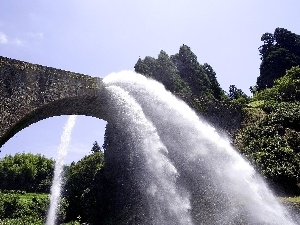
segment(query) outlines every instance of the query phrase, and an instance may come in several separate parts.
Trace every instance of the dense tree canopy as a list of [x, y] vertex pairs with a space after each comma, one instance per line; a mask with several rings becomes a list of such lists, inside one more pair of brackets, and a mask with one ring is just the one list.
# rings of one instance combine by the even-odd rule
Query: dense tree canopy
[[143, 60], [139, 58], [135, 66], [135, 71], [160, 82], [165, 85], [166, 89], [170, 90], [175, 94], [177, 93], [187, 95], [192, 95], [198, 97], [204, 97], [210, 99], [216, 99], [220, 100], [226, 97], [217, 80], [216, 74], [211, 66], [206, 63], [202, 65], [197, 61], [197, 57], [186, 44], [180, 47], [179, 52], [169, 57], [167, 53], [162, 50], [156, 59], [147, 55]]
[[275, 187], [286, 193], [291, 193], [295, 194], [300, 191], [297, 186], [300, 176], [300, 126], [300, 106], [299, 102], [295, 103], [290, 103], [284, 102], [280, 103], [276, 102], [267, 102], [260, 106], [263, 116], [252, 124], [245, 127], [239, 134], [237, 140], [237, 144], [240, 150], [253, 164], [268, 180], [275, 184]]
[[180, 78], [179, 72], [175, 66], [166, 52], [162, 51], [158, 54], [158, 59], [148, 56], [146, 56], [144, 60], [139, 59], [134, 67], [136, 72], [156, 80], [164, 84], [165, 88], [173, 93], [190, 94], [190, 90], [188, 84]]
[[[241, 151], [268, 180], [287, 192], [297, 191], [297, 184], [299, 181], [300, 162], [299, 155], [299, 131], [297, 127], [299, 124], [299, 96], [300, 90], [299, 77], [300, 71], [299, 67], [291, 67], [299, 64], [297, 56], [299, 52], [298, 48], [299, 40], [298, 36], [284, 29], [277, 28], [273, 34], [265, 33], [262, 37], [264, 44], [260, 49], [262, 59], [261, 72], [254, 95], [251, 103], [263, 101], [259, 104], [258, 108], [247, 108], [247, 104], [250, 100], [248, 96], [234, 85], [230, 85], [227, 97], [231, 102], [242, 103], [244, 110], [251, 114], [252, 119], [252, 123], [245, 126], [237, 133], [236, 140], [237, 145]], [[168, 74], [176, 74], [181, 80], [187, 84], [193, 96], [198, 96], [195, 98], [189, 98], [193, 105], [197, 104], [199, 98], [225, 100], [224, 93], [216, 79], [216, 75], [211, 66], [207, 64], [202, 65], [197, 61], [197, 57], [188, 46], [182, 45], [178, 53], [169, 57], [162, 51], [157, 59], [151, 57], [147, 57], [143, 60], [139, 59], [135, 68], [137, 72], [144, 74], [157, 80], [165, 84], [169, 83], [162, 76], [171, 76]], [[203, 109], [203, 102], [200, 107], [195, 107], [202, 114], [209, 109]], [[166, 59], [162, 65], [157, 62], [159, 58]], [[245, 114], [243, 124], [246, 124], [247, 117]], [[229, 104], [227, 100], [220, 104], [223, 105]], [[214, 102], [216, 107], [220, 102]], [[164, 73], [164, 71], [173, 71], [169, 73]], [[258, 111], [260, 116], [255, 115]]]
[[205, 72], [203, 68], [197, 60], [197, 56], [193, 53], [189, 47], [185, 45], [181, 46], [178, 53], [172, 56], [171, 57], [172, 61], [176, 66], [179, 72], [182, 79], [189, 84], [191, 90], [193, 95], [198, 96], [202, 96], [206, 95], [210, 97], [212, 95], [210, 87], [209, 79]]
[[300, 65], [300, 35], [295, 34], [283, 28], [275, 28], [274, 34], [266, 33], [262, 35], [261, 39], [264, 43], [259, 49], [262, 61], [260, 67], [260, 75], [257, 79], [257, 90], [261, 90], [272, 87], [275, 79], [282, 77], [286, 72], [286, 70], [290, 69], [294, 66]]
[[70, 206], [67, 209], [67, 221], [74, 220], [79, 216], [85, 221], [90, 220], [100, 219], [100, 215], [102, 212], [104, 206], [103, 201], [103, 194], [104, 176], [103, 172], [104, 164], [104, 153], [99, 151], [86, 156], [82, 159], [76, 163], [73, 162], [68, 168], [66, 172], [66, 178], [65, 191], [64, 195]]
[[299, 187], [297, 185], [300, 181], [300, 106], [299, 102], [300, 96], [300, 67], [294, 67], [287, 71], [285, 75], [274, 81], [274, 86], [255, 92], [250, 104], [251, 107], [243, 109], [246, 111], [244, 123], [246, 124], [238, 135], [236, 140], [238, 147], [241, 151], [270, 182], [274, 183], [276, 188], [281, 190], [282, 192], [295, 194], [300, 193]]
[[274, 81], [274, 87], [265, 89], [262, 91], [254, 93], [254, 99], [257, 100], [264, 100], [285, 101], [300, 101], [300, 69], [298, 65], [297, 67], [293, 67], [289, 70], [287, 70], [286, 75]]
[[212, 67], [209, 64], [205, 63], [204, 62], [203, 66], [202, 66], [206, 74], [207, 75], [210, 82], [210, 88], [215, 99], [219, 100], [223, 100], [225, 96], [224, 93], [224, 92], [220, 86], [219, 82], [217, 80], [216, 74]]
[[49, 192], [51, 186], [53, 174], [54, 166], [54, 161], [38, 154], [36, 155], [29, 153], [18, 153], [13, 156], [9, 155], [4, 157], [0, 162], [0, 190], [21, 190], [31, 192]]
[[229, 86], [229, 90], [228, 97], [232, 100], [236, 100], [242, 98], [247, 98], [247, 95], [240, 89], [238, 89], [235, 85], [231, 85]]

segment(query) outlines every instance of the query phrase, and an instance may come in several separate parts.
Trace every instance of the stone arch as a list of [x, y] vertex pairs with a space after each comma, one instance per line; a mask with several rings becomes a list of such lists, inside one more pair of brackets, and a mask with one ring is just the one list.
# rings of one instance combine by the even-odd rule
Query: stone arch
[[27, 114], [22, 118], [16, 122], [16, 123], [9, 127], [8, 131], [1, 137], [0, 142], [0, 147], [4, 144], [12, 137], [20, 131], [29, 126], [35, 123], [48, 118], [56, 116], [69, 115], [81, 115], [94, 117], [100, 119], [106, 120], [106, 114], [104, 109], [103, 111], [103, 98], [97, 97], [83, 96], [85, 97], [67, 98], [58, 100], [43, 106], [32, 111]]
[[105, 108], [106, 103], [104, 96], [102, 79], [89, 76], [29, 63], [3, 57], [0, 57], [0, 147], [19, 131], [32, 124], [44, 119], [55, 116], [66, 115], [83, 115], [95, 117], [101, 119], [107, 120], [107, 114]]

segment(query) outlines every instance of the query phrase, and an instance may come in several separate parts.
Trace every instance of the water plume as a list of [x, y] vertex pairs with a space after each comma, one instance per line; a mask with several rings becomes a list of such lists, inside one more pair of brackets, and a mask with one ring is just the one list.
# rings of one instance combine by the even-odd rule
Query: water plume
[[[121, 147], [115, 146], [118, 150], [112, 150], [108, 155], [108, 169], [119, 166], [118, 154], [128, 158], [125, 168], [129, 170], [127, 178], [122, 181], [123, 186], [129, 176], [131, 181], [127, 180], [130, 187], [128, 193], [138, 189], [137, 193], [141, 196], [139, 202], [145, 201], [138, 213], [147, 215], [139, 216], [139, 223], [132, 222], [132, 224], [246, 224], [291, 225], [295, 224], [284, 207], [277, 200], [264, 181], [255, 171], [248, 161], [243, 158], [233, 147], [227, 137], [219, 133], [210, 125], [183, 102], [166, 90], [162, 84], [130, 71], [108, 75], [104, 80], [110, 105], [108, 110], [111, 114], [107, 121], [113, 128], [115, 136], [113, 140], [122, 139]], [[126, 160], [122, 158], [122, 163], [126, 163]], [[126, 154], [120, 152], [126, 150]]]
[[62, 181], [62, 177], [64, 162], [66, 156], [68, 151], [68, 147], [71, 139], [71, 133], [76, 121], [76, 115], [70, 115], [64, 127], [63, 133], [62, 133], [61, 137], [61, 141], [59, 146], [57, 150], [57, 157], [55, 162], [54, 177], [52, 182], [50, 198], [50, 204], [47, 216], [47, 219], [46, 224], [49, 225], [55, 225], [57, 218], [57, 213], [59, 208], [59, 204], [61, 192]]

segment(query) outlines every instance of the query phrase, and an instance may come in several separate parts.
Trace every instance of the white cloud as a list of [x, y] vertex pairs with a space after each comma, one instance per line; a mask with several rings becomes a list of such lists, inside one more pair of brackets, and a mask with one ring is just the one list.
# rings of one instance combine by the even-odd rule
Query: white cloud
[[7, 34], [6, 36], [4, 33], [0, 32], [0, 44], [7, 44], [8, 42]]
[[11, 39], [9, 38], [8, 37], [5, 33], [1, 32], [0, 33], [0, 44], [10, 44], [19, 46], [23, 46], [25, 42], [22, 40], [18, 38]]

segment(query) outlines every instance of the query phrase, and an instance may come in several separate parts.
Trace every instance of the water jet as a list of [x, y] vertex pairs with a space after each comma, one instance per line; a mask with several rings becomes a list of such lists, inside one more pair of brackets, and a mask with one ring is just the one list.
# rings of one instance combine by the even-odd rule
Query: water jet
[[65, 125], [64, 130], [61, 136], [61, 142], [59, 147], [58, 148], [57, 153], [57, 157], [55, 163], [54, 175], [51, 188], [50, 199], [50, 204], [48, 212], [46, 224], [49, 225], [55, 225], [57, 220], [57, 213], [59, 209], [59, 205], [61, 193], [61, 189], [63, 181], [63, 174], [64, 160], [67, 154], [70, 141], [71, 137], [71, 133], [76, 121], [76, 115], [70, 115]]
[[[108, 111], [113, 113], [108, 119], [108, 131], [111, 136], [106, 156], [109, 178], [115, 187], [114, 199], [122, 199], [122, 201], [115, 200], [111, 206], [112, 211], [117, 210], [112, 215], [119, 224], [254, 224], [268, 224], [272, 225], [295, 224], [287, 211], [277, 200], [262, 178], [257, 174], [253, 168], [231, 145], [229, 139], [221, 135], [200, 117], [183, 102], [164, 89], [163, 85], [155, 81], [129, 71], [109, 75], [103, 80], [107, 91], [106, 96], [109, 100]], [[127, 219], [123, 217], [127, 215], [120, 212], [132, 213]]]

